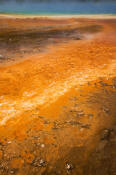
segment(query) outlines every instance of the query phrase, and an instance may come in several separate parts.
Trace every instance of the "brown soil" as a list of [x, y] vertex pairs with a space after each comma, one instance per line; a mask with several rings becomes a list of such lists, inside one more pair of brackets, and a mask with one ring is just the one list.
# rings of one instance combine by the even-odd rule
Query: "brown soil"
[[35, 18], [31, 19], [5, 18], [0, 18], [0, 53], [1, 57], [0, 72], [0, 175], [65, 175], [69, 174], [74, 175], [116, 175], [116, 120], [116, 68], [116, 20], [108, 19], [104, 20], [90, 19], [43, 19]]

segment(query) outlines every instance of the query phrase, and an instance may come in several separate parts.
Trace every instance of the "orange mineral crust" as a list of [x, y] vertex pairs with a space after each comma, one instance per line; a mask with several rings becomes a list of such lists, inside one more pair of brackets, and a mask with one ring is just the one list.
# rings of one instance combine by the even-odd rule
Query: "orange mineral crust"
[[[113, 175], [112, 172], [116, 172], [115, 160], [116, 154], [115, 148], [116, 144], [116, 130], [115, 125], [116, 121], [115, 117], [116, 109], [115, 110], [116, 101], [116, 38], [115, 34], [116, 30], [116, 19], [77, 19], [79, 18], [65, 19], [33, 18], [29, 19], [1, 18], [0, 36], [3, 36], [3, 28], [6, 33], [2, 39], [5, 43], [6, 34], [11, 37], [11, 41], [14, 41], [14, 35], [8, 34], [8, 31], [12, 31], [16, 29], [19, 34], [15, 33], [15, 37], [21, 36], [21, 40], [18, 40], [18, 44], [24, 49], [25, 47], [22, 42], [22, 34], [25, 33], [24, 42], [33, 41], [27, 47], [26, 53], [21, 53], [16, 46], [16, 51], [13, 55], [13, 60], [11, 59], [12, 55], [7, 45], [0, 47], [1, 53], [5, 54], [5, 48], [7, 52], [5, 56], [6, 59], [1, 60], [0, 67], [0, 175], [8, 175], [12, 174], [21, 175], [53, 175], [58, 174], [65, 175], [69, 174], [74, 175], [93, 175], [95, 171], [97, 175], [107, 175], [109, 171]], [[46, 43], [44, 50], [42, 47], [44, 43], [38, 47], [42, 48], [42, 51], [37, 51], [37, 44], [35, 42], [34, 33], [40, 31], [40, 26], [45, 31], [38, 36], [42, 37], [40, 43], [44, 41], [55, 41]], [[36, 52], [29, 49], [36, 46]], [[49, 26], [49, 33], [45, 30]], [[107, 168], [111, 165], [111, 171]], [[29, 35], [26, 36], [25, 29]], [[4, 27], [7, 22], [8, 26]], [[6, 57], [10, 54], [10, 58]], [[99, 167], [103, 166], [103, 170]], [[33, 31], [30, 35], [30, 31]], [[68, 29], [68, 34], [66, 33]]]

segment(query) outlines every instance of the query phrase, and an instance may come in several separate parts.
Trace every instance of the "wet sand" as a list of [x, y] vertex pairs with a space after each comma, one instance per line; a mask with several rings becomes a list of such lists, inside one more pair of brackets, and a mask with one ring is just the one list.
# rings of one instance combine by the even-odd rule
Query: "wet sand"
[[74, 175], [116, 175], [116, 153], [115, 149], [116, 143], [116, 121], [115, 117], [116, 111], [116, 37], [116, 19], [97, 19], [75, 18], [55, 19], [47, 18], [16, 18], [0, 17], [0, 57], [1, 61], [0, 66], [0, 175], [8, 175], [12, 174], [21, 175], [65, 175], [69, 174]]

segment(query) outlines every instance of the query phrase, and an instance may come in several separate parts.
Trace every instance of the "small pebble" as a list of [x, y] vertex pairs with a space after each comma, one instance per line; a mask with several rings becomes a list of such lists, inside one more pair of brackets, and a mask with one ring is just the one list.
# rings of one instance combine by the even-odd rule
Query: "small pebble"
[[14, 174], [14, 171], [12, 170], [11, 169], [10, 174]]
[[80, 128], [80, 131], [83, 131], [84, 129], [85, 128]]
[[101, 139], [102, 140], [108, 140], [110, 136], [111, 132], [111, 130], [110, 129], [106, 129], [102, 132]]
[[114, 88], [115, 90], [116, 86], [113, 86], [113, 90]]
[[0, 59], [4, 58], [3, 55], [0, 54]]
[[73, 169], [73, 165], [68, 163], [66, 164], [66, 168], [68, 171]]
[[42, 159], [40, 159], [39, 164], [40, 168], [42, 166], [45, 166], [45, 161]]
[[104, 107], [103, 110], [105, 113], [109, 113], [110, 109], [109, 111], [109, 108]]
[[46, 146], [43, 144], [41, 144], [41, 148], [44, 148]]

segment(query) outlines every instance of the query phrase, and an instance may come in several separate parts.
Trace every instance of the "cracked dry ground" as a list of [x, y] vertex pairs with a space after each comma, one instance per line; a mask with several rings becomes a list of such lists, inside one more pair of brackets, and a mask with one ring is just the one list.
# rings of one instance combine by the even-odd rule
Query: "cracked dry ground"
[[[11, 24], [24, 32], [20, 24], [24, 24], [25, 28], [29, 28], [33, 23], [33, 32], [37, 29], [38, 25], [46, 26], [55, 25], [58, 29], [59, 25], [68, 28], [69, 24], [78, 29], [78, 26], [99, 25], [103, 27], [98, 33], [94, 33], [83, 31], [82, 39], [76, 40], [74, 35], [67, 39], [63, 35], [54, 45], [50, 43], [50, 48], [43, 52], [37, 53], [37, 51], [30, 56], [28, 54], [28, 49], [33, 48], [34, 41], [27, 46], [27, 51], [24, 55], [24, 59], [20, 59], [21, 52], [17, 50], [18, 56], [11, 63], [8, 59], [8, 64], [2, 62], [0, 66], [0, 175], [65, 175], [69, 174], [74, 175], [116, 175], [116, 99], [116, 38], [115, 34], [116, 30], [116, 20], [78, 19], [55, 20], [37, 19], [23, 19], [14, 19], [10, 21], [8, 30]], [[1, 48], [1, 52], [5, 53], [5, 47], [7, 52], [6, 55], [15, 56], [16, 52], [11, 55], [9, 50], [6, 46]], [[1, 26], [6, 27], [3, 22], [7, 22], [12, 19], [1, 19]], [[25, 43], [28, 43], [28, 37]]]

